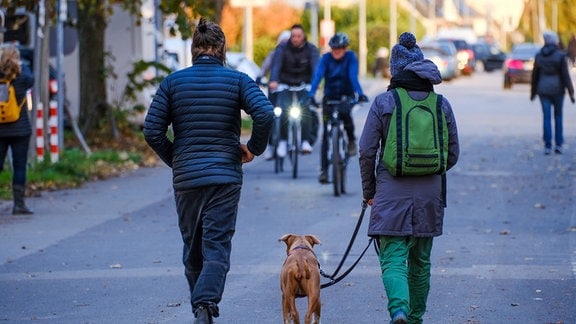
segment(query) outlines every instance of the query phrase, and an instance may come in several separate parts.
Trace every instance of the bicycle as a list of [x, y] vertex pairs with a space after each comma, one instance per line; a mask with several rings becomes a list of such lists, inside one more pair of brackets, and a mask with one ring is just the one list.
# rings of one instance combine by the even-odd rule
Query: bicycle
[[344, 123], [340, 117], [340, 111], [344, 106], [348, 110], [359, 102], [356, 99], [344, 96], [339, 100], [328, 100], [323, 103], [324, 108], [332, 107], [332, 112], [327, 122], [326, 128], [327, 134], [326, 139], [328, 164], [328, 168], [332, 167], [332, 179], [334, 194], [336, 196], [346, 193], [346, 169], [350, 155], [348, 153], [348, 141], [344, 127]]
[[274, 155], [276, 160], [275, 167], [276, 173], [283, 171], [283, 158], [278, 156], [277, 152], [280, 139], [280, 124], [282, 120], [281, 115], [283, 113], [287, 113], [288, 130], [287, 137], [287, 154], [292, 166], [292, 178], [298, 178], [298, 173], [299, 155], [301, 151], [302, 137], [302, 119], [303, 109], [307, 109], [299, 99], [299, 95], [301, 92], [309, 89], [309, 84], [303, 84], [296, 86], [289, 86], [281, 84], [280, 89], [282, 91], [289, 91], [291, 96], [290, 106], [284, 111], [279, 108], [275, 110], [277, 117], [275, 127], [274, 131], [277, 131], [278, 136], [274, 147], [275, 151]]
[[[283, 164], [284, 158], [278, 155], [278, 148], [280, 140], [282, 108], [278, 106], [274, 106], [273, 113], [274, 111], [274, 120], [269, 142], [268, 144], [272, 151], [271, 159], [274, 160], [274, 172], [277, 173], [283, 172]], [[266, 77], [262, 77], [257, 79], [256, 81], [263, 91], [265, 91], [270, 101], [274, 104], [276, 103], [277, 92], [272, 92], [268, 87], [268, 81]]]

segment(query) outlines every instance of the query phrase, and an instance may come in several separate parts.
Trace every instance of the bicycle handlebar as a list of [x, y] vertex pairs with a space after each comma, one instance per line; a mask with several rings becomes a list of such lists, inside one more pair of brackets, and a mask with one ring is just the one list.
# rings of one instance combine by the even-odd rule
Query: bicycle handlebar
[[358, 104], [360, 102], [355, 98], [346, 96], [338, 100], [327, 100], [322, 102], [322, 105], [332, 106], [339, 105], [345, 103], [347, 103], [353, 106], [354, 105]]

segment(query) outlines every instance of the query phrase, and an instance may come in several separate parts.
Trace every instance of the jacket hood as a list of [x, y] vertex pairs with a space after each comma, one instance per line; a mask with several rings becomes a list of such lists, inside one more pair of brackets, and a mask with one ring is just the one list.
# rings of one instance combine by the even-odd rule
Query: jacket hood
[[558, 48], [558, 46], [554, 44], [548, 44], [543, 46], [540, 52], [545, 56], [549, 56], [555, 52]]
[[424, 59], [424, 60], [413, 62], [407, 65], [403, 70], [408, 70], [413, 72], [421, 78], [428, 80], [433, 84], [441, 84], [442, 80], [441, 74], [437, 67], [432, 61], [428, 59]]

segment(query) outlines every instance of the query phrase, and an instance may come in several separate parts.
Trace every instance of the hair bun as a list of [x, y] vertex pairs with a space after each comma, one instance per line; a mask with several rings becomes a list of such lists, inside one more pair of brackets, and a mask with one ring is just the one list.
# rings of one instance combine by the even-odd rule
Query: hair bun
[[207, 30], [207, 20], [203, 17], [200, 18], [200, 19], [197, 27], [199, 32], [205, 33]]
[[407, 48], [408, 49], [412, 49], [416, 44], [416, 40], [415, 36], [411, 33], [407, 32], [405, 32], [401, 34], [399, 38], [399, 44]]

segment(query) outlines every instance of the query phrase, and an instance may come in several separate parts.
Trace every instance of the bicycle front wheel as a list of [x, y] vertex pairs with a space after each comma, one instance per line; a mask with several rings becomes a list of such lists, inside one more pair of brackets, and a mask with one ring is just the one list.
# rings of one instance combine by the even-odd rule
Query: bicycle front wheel
[[271, 144], [273, 148], [274, 152], [273, 151], [274, 161], [274, 169], [275, 173], [278, 173], [283, 171], [283, 157], [280, 157], [277, 152], [278, 152], [278, 148], [280, 140], [280, 124], [281, 122], [279, 117], [276, 117], [274, 121], [273, 131], [271, 137]]
[[348, 148], [348, 144], [345, 136], [343, 130], [339, 129], [340, 137], [339, 135], [340, 141], [340, 150], [339, 154], [340, 158], [340, 190], [342, 194], [346, 193], [346, 172], [348, 160], [348, 154], [347, 150]]
[[290, 157], [292, 164], [292, 177], [295, 179], [298, 175], [298, 158], [299, 154], [300, 136], [300, 128], [297, 123], [293, 123], [291, 129], [290, 128], [291, 134], [291, 142], [289, 143], [290, 147]]
[[331, 136], [332, 156], [332, 175], [334, 194], [335, 196], [339, 196], [341, 192], [342, 184], [342, 169], [341, 171], [342, 163], [342, 157], [340, 154], [341, 147], [340, 138], [340, 132], [336, 127], [332, 132]]

